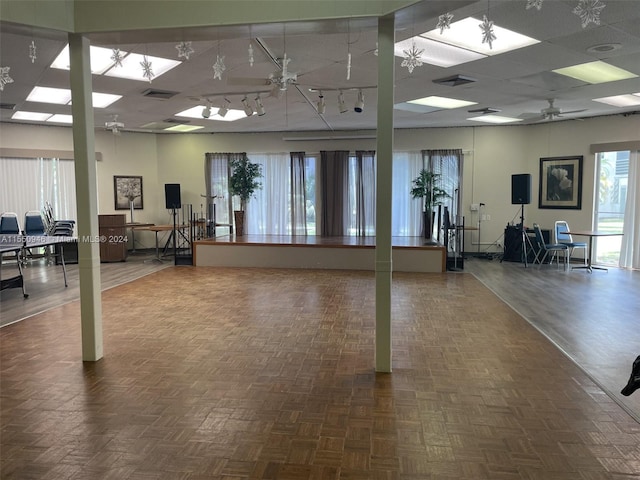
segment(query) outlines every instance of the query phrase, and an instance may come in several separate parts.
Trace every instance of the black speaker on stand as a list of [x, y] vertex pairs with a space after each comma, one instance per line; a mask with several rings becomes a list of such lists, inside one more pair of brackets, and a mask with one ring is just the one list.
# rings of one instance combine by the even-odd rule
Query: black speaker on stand
[[520, 233], [522, 240], [522, 255], [525, 268], [527, 268], [528, 257], [527, 244], [533, 250], [529, 237], [526, 233], [524, 222], [524, 204], [531, 204], [531, 174], [514, 174], [512, 177], [512, 204], [517, 204], [521, 205], [520, 227]]
[[172, 210], [173, 222], [173, 229], [169, 241], [173, 240], [173, 253], [175, 259], [176, 249], [176, 210], [181, 208], [181, 201], [180, 184], [165, 184], [165, 200], [166, 208]]

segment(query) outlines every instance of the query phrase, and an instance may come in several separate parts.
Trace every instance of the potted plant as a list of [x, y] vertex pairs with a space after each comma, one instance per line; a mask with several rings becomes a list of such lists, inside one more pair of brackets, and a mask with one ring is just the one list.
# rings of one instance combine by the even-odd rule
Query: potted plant
[[443, 200], [450, 197], [448, 193], [437, 186], [438, 181], [440, 174], [429, 171], [425, 169], [421, 169], [418, 177], [413, 180], [413, 186], [410, 192], [411, 196], [415, 199], [423, 199], [423, 212], [424, 232], [426, 240], [431, 240], [433, 233], [433, 225], [435, 213], [433, 207], [441, 205]]
[[254, 194], [255, 190], [262, 188], [261, 184], [257, 179], [263, 176], [260, 164], [251, 163], [245, 154], [242, 158], [230, 160], [230, 166], [232, 170], [229, 185], [230, 194], [239, 196], [240, 200], [240, 210], [234, 212], [236, 235], [243, 235], [244, 231], [244, 214], [247, 202]]

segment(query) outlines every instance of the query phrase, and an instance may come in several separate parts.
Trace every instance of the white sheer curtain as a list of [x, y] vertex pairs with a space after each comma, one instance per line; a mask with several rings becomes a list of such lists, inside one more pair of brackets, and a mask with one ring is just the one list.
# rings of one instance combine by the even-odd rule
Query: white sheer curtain
[[282, 235], [291, 234], [291, 214], [290, 207], [291, 193], [290, 153], [254, 153], [248, 155], [250, 161], [262, 166], [263, 176], [260, 180], [264, 188], [255, 191], [255, 197], [248, 202], [247, 209], [248, 233], [272, 235]]
[[73, 160], [50, 158], [0, 158], [0, 211], [7, 211], [16, 213], [22, 226], [24, 219], [24, 214], [28, 211], [43, 211], [45, 203], [49, 202], [52, 206], [55, 219], [77, 220], [76, 207], [75, 173]]
[[625, 209], [623, 233], [619, 264], [620, 267], [640, 269], [640, 151], [632, 151], [630, 154], [628, 179]]
[[422, 152], [393, 152], [392, 205], [392, 236], [420, 236], [422, 223], [422, 201], [411, 198], [410, 191], [412, 182], [418, 175], [423, 166]]

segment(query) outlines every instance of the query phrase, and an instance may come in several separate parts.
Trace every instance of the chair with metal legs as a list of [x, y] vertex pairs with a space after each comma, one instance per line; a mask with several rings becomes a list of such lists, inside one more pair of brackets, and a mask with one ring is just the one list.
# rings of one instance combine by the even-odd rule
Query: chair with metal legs
[[[539, 248], [538, 252], [537, 252], [533, 263], [543, 264], [549, 255], [551, 253], [551, 261], [560, 252], [564, 252], [564, 267], [566, 270], [569, 248], [567, 245], [558, 243], [546, 243], [539, 225], [534, 223], [533, 227]], [[559, 258], [558, 260], [558, 266], [559, 264]]]
[[568, 262], [571, 263], [571, 257], [575, 249], [583, 249], [584, 253], [584, 264], [587, 265], [588, 251], [588, 244], [585, 242], [574, 242], [570, 233], [566, 233], [570, 231], [568, 223], [565, 221], [556, 221], [554, 230], [555, 234], [555, 242], [559, 244], [564, 244], [569, 247], [568, 256]]

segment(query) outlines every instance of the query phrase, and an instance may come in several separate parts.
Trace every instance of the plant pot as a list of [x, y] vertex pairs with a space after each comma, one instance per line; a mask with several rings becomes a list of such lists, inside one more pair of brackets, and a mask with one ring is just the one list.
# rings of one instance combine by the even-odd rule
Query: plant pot
[[425, 241], [427, 243], [437, 243], [433, 239], [433, 226], [435, 218], [435, 211], [424, 211], [423, 214], [423, 229]]
[[244, 234], [244, 216], [245, 212], [241, 210], [239, 211], [234, 211], [235, 228], [235, 232], [237, 236], [240, 236]]

